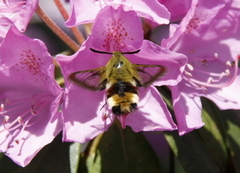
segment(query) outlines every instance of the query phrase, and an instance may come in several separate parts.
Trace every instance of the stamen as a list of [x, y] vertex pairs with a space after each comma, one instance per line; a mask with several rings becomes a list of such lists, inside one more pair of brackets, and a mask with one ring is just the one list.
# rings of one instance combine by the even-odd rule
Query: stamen
[[190, 64], [188, 64], [186, 65], [189, 70], [192, 71], [194, 70], [194, 67]]
[[3, 126], [5, 130], [9, 131], [13, 131], [20, 127], [22, 125], [16, 122], [18, 122], [18, 119], [15, 119], [12, 123], [11, 121], [10, 125], [8, 121], [10, 120], [8, 118], [7, 121], [4, 120], [5, 123], [3, 123]]
[[10, 117], [6, 115], [4, 118], [4, 119], [3, 123], [6, 124], [8, 122], [9, 118]]
[[201, 64], [206, 65], [207, 65], [207, 61], [208, 62], [205, 58], [204, 60], [201, 60]]
[[33, 115], [36, 116], [37, 114], [35, 110], [34, 112], [33, 106], [32, 104], [30, 111], [32, 116]]
[[231, 70], [227, 69], [226, 68], [225, 73], [228, 77], [230, 75], [230, 71]]
[[208, 84], [212, 83], [213, 79], [212, 77], [209, 77], [207, 81]]
[[194, 72], [198, 72], [205, 75], [209, 75], [213, 77], [219, 77], [220, 75], [221, 74], [217, 73], [205, 71], [198, 69], [194, 69]]
[[1, 115], [3, 111], [4, 113], [4, 104], [1, 104], [0, 107], [0, 113]]
[[17, 122], [18, 120], [19, 124], [22, 124], [23, 126], [23, 121], [21, 117], [19, 117], [21, 116], [17, 117]]
[[[41, 110], [42, 109], [49, 103], [48, 101], [51, 96], [47, 94], [37, 94], [27, 98], [14, 99], [6, 98], [0, 105], [0, 115], [4, 116], [3, 121], [3, 127], [4, 129], [0, 131], [1, 133], [5, 130], [9, 131], [15, 131], [19, 128], [21, 128], [17, 131], [20, 133], [27, 127], [34, 125], [37, 121], [39, 117], [40, 116], [37, 116]], [[12, 119], [11, 120], [11, 121], [8, 120]]]
[[191, 77], [192, 77], [192, 74], [186, 71], [184, 71], [185, 74]]
[[[235, 79], [237, 75], [238, 69], [238, 62], [239, 56], [237, 56], [234, 62], [228, 61], [227, 60], [226, 65], [228, 68], [223, 71], [218, 73], [209, 71], [208, 70], [204, 71], [204, 69], [194, 67], [190, 64], [187, 64], [187, 68], [192, 71], [190, 72], [189, 72], [185, 70], [184, 73], [183, 79], [187, 81], [191, 86], [197, 88], [195, 89], [199, 89], [203, 88], [203, 91], [207, 91], [208, 86], [209, 87], [218, 88], [222, 88], [230, 85]], [[209, 62], [212, 62], [205, 59], [199, 62], [202, 62], [200, 63], [205, 65], [211, 63]], [[206, 75], [207, 81], [204, 81], [204, 78]], [[219, 54], [215, 53], [215, 57], [219, 56], [217, 55]], [[202, 78], [203, 81], [199, 80]], [[219, 60], [214, 60], [217, 61]]]
[[231, 66], [231, 62], [229, 61], [227, 61], [226, 64], [227, 66]]
[[226, 64], [226, 65], [230, 67], [234, 67], [234, 63], [236, 62], [227, 61]]

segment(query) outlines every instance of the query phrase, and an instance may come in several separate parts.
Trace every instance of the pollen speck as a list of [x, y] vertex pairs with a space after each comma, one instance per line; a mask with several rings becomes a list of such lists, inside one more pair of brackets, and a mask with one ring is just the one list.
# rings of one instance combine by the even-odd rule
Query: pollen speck
[[18, 144], [19, 144], [19, 140], [15, 140], [15, 143]]
[[44, 66], [44, 64], [41, 59], [41, 58], [38, 57], [38, 55], [34, 54], [35, 53], [30, 50], [23, 50], [21, 54], [20, 53], [21, 59], [20, 57], [20, 62], [16, 64], [20, 69], [28, 71], [29, 73], [33, 75], [37, 75], [41, 73], [41, 69], [40, 69], [43, 64]]
[[205, 19], [204, 17], [201, 18], [197, 16], [202, 16], [202, 14], [197, 14], [199, 15], [195, 14], [188, 24], [186, 30], [187, 33], [191, 33], [192, 31], [197, 29], [200, 24], [205, 20], [206, 16], [205, 15]]
[[124, 21], [123, 22], [120, 18], [119, 20], [112, 22], [113, 21], [108, 21], [108, 24], [105, 25], [109, 28], [102, 33], [103, 36], [105, 36], [104, 43], [102, 44], [102, 48], [103, 46], [108, 52], [111, 48], [114, 50], [120, 50], [126, 47], [126, 45], [125, 43], [127, 39], [129, 40], [133, 39], [126, 36], [128, 36], [128, 33], [125, 28], [126, 27]]

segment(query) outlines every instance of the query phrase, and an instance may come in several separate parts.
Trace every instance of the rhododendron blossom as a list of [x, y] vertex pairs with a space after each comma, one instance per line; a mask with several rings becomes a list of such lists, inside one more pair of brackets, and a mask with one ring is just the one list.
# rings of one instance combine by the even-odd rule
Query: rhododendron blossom
[[5, 39], [6, 32], [7, 34], [8, 28], [6, 27], [4, 27], [0, 25], [0, 44], [2, 41], [4, 37]]
[[97, 15], [100, 10], [107, 6], [112, 6], [116, 10], [119, 6], [123, 6], [124, 10], [128, 11], [131, 10], [135, 11], [140, 17], [143, 17], [148, 19], [156, 23], [161, 24], [169, 24], [170, 14], [165, 6], [154, 0], [100, 0], [87, 0], [89, 1], [81, 0], [70, 0], [71, 4], [71, 13], [69, 18], [66, 22], [66, 25], [69, 27], [75, 26], [80, 24], [89, 23], [94, 21]]
[[42, 148], [53, 140], [56, 135], [62, 130], [60, 113], [58, 110], [60, 103], [62, 94], [62, 90], [55, 81], [54, 76], [54, 67], [51, 56], [49, 54], [45, 46], [41, 41], [29, 38], [23, 35], [15, 28], [11, 28], [4, 39], [0, 46], [0, 80], [1, 78], [0, 88], [0, 151], [3, 152], [15, 162], [21, 166], [26, 166], [38, 152]]
[[238, 69], [238, 63], [240, 39], [240, 24], [239, 1], [227, 2], [221, 1], [208, 1], [200, 0], [198, 1], [193, 1], [191, 8], [186, 16], [179, 25], [172, 25], [170, 36], [171, 37], [163, 41], [162, 45], [164, 45], [171, 50], [185, 54], [188, 58], [188, 64], [187, 64], [183, 74], [183, 80], [176, 86], [171, 87], [174, 106], [174, 110], [176, 115], [180, 134], [184, 134], [196, 128], [203, 126], [203, 123], [201, 119], [201, 111], [202, 107], [200, 99], [200, 96], [207, 97], [216, 103], [220, 109], [240, 109], [240, 96], [234, 92], [238, 90], [240, 83], [240, 79]]
[[[70, 81], [68, 77], [72, 73], [77, 71], [88, 70], [100, 67], [105, 66], [112, 55], [93, 52], [90, 48], [100, 51], [108, 52], [119, 51], [123, 52], [141, 50], [138, 53], [125, 55], [132, 63], [141, 64], [156, 64], [165, 66], [168, 72], [154, 83], [154, 85], [176, 85], [181, 79], [181, 73], [186, 62], [186, 57], [181, 54], [172, 52], [153, 43], [143, 39], [143, 31], [141, 27], [141, 20], [134, 11], [125, 11], [122, 5], [117, 9], [110, 7], [105, 7], [98, 15], [92, 29], [92, 33], [76, 54], [69, 56], [60, 55], [56, 57], [60, 64], [65, 79], [66, 89], [65, 98], [66, 102], [63, 108], [63, 115], [65, 124], [64, 131], [64, 141], [73, 141], [84, 142], [107, 130], [115, 118], [106, 102], [106, 91], [91, 91], [81, 87]], [[159, 93], [154, 86], [144, 88], [139, 88], [139, 95], [140, 99], [137, 110], [127, 115], [123, 123], [122, 116], [118, 117], [123, 127], [128, 124], [136, 132], [140, 131], [165, 130], [173, 130], [177, 128], [172, 119], [171, 115], [166, 106]]]
[[191, 6], [191, 4], [192, 0], [157, 0], [162, 4], [168, 9], [171, 14], [171, 19], [170, 19], [173, 23], [173, 21], [177, 21], [182, 20], [182, 18], [186, 15], [188, 11]]
[[33, 15], [35, 10], [37, 7], [39, 0], [4, 0], [0, 1], [0, 25], [10, 25], [10, 26], [14, 25], [19, 31], [24, 32], [26, 29], [29, 22]]

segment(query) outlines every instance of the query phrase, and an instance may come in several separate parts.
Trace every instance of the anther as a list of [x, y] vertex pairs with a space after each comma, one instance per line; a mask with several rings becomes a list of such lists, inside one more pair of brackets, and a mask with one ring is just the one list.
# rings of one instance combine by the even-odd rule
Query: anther
[[194, 70], [194, 67], [190, 64], [188, 64], [186, 65], [189, 70], [192, 71]]
[[208, 84], [212, 83], [213, 79], [212, 77], [209, 77], [207, 81]]
[[190, 72], [184, 71], [184, 73], [188, 76], [192, 77], [192, 74]]
[[230, 61], [228, 61], [227, 60], [226, 65], [231, 67], [232, 65]]
[[32, 104], [30, 111], [32, 115], [36, 116], [37, 115], [36, 111], [33, 110], [33, 106]]
[[206, 65], [207, 64], [207, 60], [205, 59], [201, 61], [201, 63]]
[[230, 75], [230, 71], [231, 70], [227, 69], [226, 68], [225, 73], [228, 77]]
[[17, 117], [17, 121], [21, 124], [23, 124], [22, 118], [19, 116]]
[[0, 107], [0, 112], [1, 114], [4, 110], [4, 104], [1, 104]]
[[19, 140], [15, 140], [15, 143], [18, 144], [19, 144]]
[[4, 115], [4, 122], [3, 120], [4, 124], [8, 123], [9, 118], [10, 117], [6, 115], [5, 117]]

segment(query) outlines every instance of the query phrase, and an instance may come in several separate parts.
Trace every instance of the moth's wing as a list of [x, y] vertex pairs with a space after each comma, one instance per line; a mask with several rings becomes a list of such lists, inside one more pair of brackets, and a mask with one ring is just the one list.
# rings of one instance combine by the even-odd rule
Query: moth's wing
[[134, 64], [136, 69], [138, 72], [140, 79], [139, 84], [140, 82], [140, 86], [146, 87], [153, 83], [155, 81], [160, 77], [164, 75], [167, 71], [166, 67], [161, 65], [148, 65]]
[[81, 71], [75, 72], [69, 75], [69, 79], [73, 81], [76, 84], [82, 87], [84, 87], [90, 90], [97, 91], [105, 89], [106, 83], [107, 82], [105, 78], [105, 80], [102, 80], [102, 75], [103, 75], [105, 71], [105, 67], [101, 67], [96, 69]]

